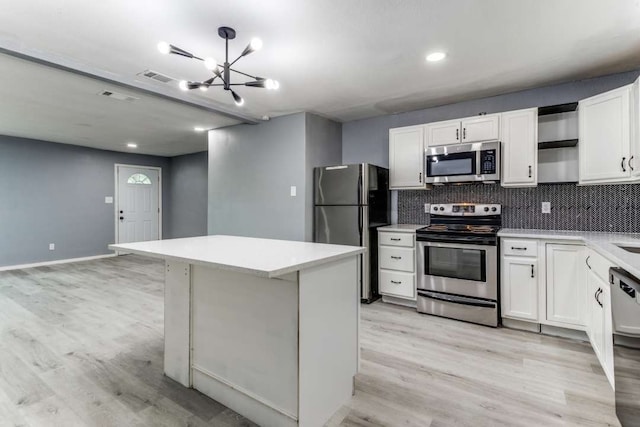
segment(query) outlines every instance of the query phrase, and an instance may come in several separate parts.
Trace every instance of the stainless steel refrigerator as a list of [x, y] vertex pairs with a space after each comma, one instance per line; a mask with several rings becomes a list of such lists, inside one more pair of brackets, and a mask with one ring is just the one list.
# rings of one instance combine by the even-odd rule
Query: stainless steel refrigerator
[[378, 274], [377, 233], [376, 228], [390, 223], [390, 213], [389, 178], [388, 169], [368, 164], [353, 164], [336, 166], [319, 167], [314, 169], [314, 242], [324, 243], [365, 246], [368, 251], [363, 255], [360, 270], [362, 302], [373, 302], [378, 296]]

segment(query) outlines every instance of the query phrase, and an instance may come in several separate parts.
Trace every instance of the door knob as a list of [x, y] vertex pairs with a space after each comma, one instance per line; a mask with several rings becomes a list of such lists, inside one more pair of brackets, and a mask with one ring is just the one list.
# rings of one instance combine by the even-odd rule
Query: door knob
[[123, 214], [123, 210], [120, 210], [119, 213], [122, 214]]
[[119, 217], [120, 220], [124, 220], [124, 217], [122, 216]]

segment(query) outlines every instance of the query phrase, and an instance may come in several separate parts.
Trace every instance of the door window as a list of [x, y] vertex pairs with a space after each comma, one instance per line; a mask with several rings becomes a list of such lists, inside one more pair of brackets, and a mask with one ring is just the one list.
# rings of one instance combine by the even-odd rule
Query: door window
[[151, 185], [152, 183], [148, 176], [144, 174], [140, 173], [133, 173], [127, 180], [127, 184]]
[[437, 247], [427, 246], [425, 249], [425, 269], [424, 274], [428, 275], [462, 279], [482, 282], [486, 282], [486, 251], [481, 249], [468, 249], [444, 247]]

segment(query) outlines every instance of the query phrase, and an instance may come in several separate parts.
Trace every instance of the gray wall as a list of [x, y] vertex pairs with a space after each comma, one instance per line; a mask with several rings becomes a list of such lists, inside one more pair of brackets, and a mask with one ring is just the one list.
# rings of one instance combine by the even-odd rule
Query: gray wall
[[[305, 113], [279, 117], [256, 125], [240, 125], [209, 131], [208, 233], [297, 240], [305, 240]], [[290, 197], [290, 186], [297, 186], [297, 197]]]
[[[163, 228], [167, 231], [169, 224], [169, 197], [167, 181], [170, 174], [168, 158], [106, 151], [68, 145], [4, 136], [0, 136], [0, 266], [14, 265], [111, 253], [106, 246], [114, 241], [114, 204], [105, 204], [104, 196], [114, 196], [114, 163], [163, 167]], [[56, 251], [48, 251], [49, 242], [56, 244]]]
[[638, 71], [633, 71], [563, 84], [516, 92], [498, 96], [479, 99], [404, 113], [377, 117], [344, 123], [342, 139], [343, 149], [343, 162], [348, 163], [369, 162], [388, 168], [388, 130], [392, 128], [427, 123], [476, 115], [482, 112], [491, 113], [572, 102], [631, 83], [638, 77]]
[[306, 114], [306, 154], [305, 158], [306, 166], [306, 204], [307, 208], [305, 218], [305, 236], [307, 241], [313, 241], [313, 223], [314, 219], [313, 200], [313, 169], [318, 166], [325, 166], [342, 164], [342, 124], [313, 114]]
[[168, 185], [169, 205], [168, 220], [164, 222], [168, 225], [164, 234], [164, 238], [175, 238], [207, 235], [207, 178], [208, 162], [207, 151], [203, 152], [174, 157], [170, 158], [170, 173]]
[[[256, 125], [240, 125], [209, 131], [209, 188], [208, 233], [296, 240], [312, 240], [313, 220], [313, 167], [341, 163], [341, 124], [309, 113], [300, 113], [276, 118]], [[297, 186], [297, 197], [290, 197], [290, 186]]]

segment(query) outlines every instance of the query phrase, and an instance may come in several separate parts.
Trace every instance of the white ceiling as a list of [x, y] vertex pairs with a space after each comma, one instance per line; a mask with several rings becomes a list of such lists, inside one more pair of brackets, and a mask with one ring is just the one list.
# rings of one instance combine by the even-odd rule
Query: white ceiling
[[[0, 47], [16, 51], [212, 108], [254, 117], [309, 111], [342, 121], [411, 110], [549, 84], [640, 68], [640, 0], [299, 0], [153, 0], [90, 2], [75, 0], [53, 2], [4, 0], [0, 17]], [[229, 94], [221, 90], [180, 92], [174, 84], [166, 85], [136, 76], [147, 68], [181, 79], [200, 80], [209, 77], [201, 62], [172, 55], [160, 55], [154, 46], [162, 39], [202, 56], [224, 57], [224, 44], [216, 29], [223, 24], [237, 29], [238, 36], [231, 44], [231, 54], [238, 54], [254, 35], [264, 40], [263, 49], [240, 60], [236, 65], [239, 70], [279, 80], [282, 86], [277, 92], [245, 87], [238, 90], [246, 100], [244, 108], [235, 107]], [[425, 54], [437, 50], [444, 50], [449, 56], [441, 63], [425, 63]], [[141, 117], [140, 125], [148, 129], [159, 123]]]
[[[194, 126], [219, 127], [239, 123], [238, 121], [197, 108], [103, 82], [5, 55], [0, 55], [0, 134], [24, 137], [111, 150], [170, 156], [207, 150], [206, 133], [194, 132]], [[105, 90], [139, 98], [133, 101], [121, 101], [100, 95]], [[129, 142], [138, 143], [138, 149], [132, 150], [125, 146]]]

